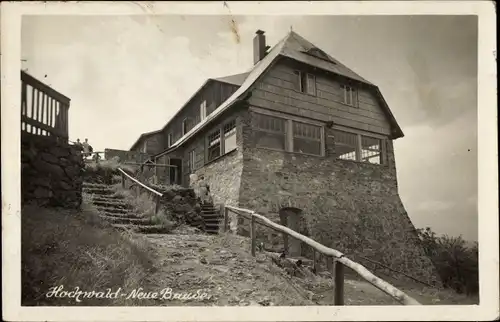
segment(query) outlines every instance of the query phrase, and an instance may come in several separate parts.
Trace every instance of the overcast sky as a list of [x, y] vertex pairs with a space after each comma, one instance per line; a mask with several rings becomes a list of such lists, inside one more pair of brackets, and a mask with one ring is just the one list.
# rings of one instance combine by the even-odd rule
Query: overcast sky
[[[477, 19], [472, 16], [271, 16], [236, 16], [232, 25], [230, 16], [38, 16], [24, 17], [22, 27], [22, 58], [28, 60], [22, 64], [30, 73], [71, 98], [69, 133], [71, 140], [88, 138], [95, 151], [106, 148], [129, 149], [141, 133], [160, 129], [198, 88], [208, 78], [244, 72], [252, 66], [252, 40], [256, 29], [266, 31], [268, 45], [272, 46], [288, 32], [290, 28], [342, 62], [366, 79], [378, 85], [405, 134], [404, 138], [395, 141], [396, 160], [400, 195], [412, 220], [417, 227], [431, 226], [436, 232], [462, 236], [470, 240], [477, 240]], [[238, 37], [232, 30], [235, 25]]]

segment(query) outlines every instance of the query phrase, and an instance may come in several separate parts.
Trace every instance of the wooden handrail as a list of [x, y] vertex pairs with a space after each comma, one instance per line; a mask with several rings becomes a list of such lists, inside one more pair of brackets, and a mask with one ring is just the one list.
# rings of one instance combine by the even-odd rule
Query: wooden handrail
[[256, 236], [254, 224], [255, 219], [259, 219], [259, 224], [263, 224], [268, 227], [292, 237], [303, 242], [311, 247], [316, 251], [327, 256], [334, 258], [336, 262], [335, 269], [335, 281], [337, 286], [335, 290], [335, 301], [336, 305], [343, 305], [343, 268], [337, 265], [341, 264], [353, 270], [365, 280], [374, 286], [404, 305], [421, 305], [420, 303], [395, 287], [387, 282], [376, 276], [363, 266], [345, 257], [343, 253], [334, 249], [325, 246], [289, 228], [273, 222], [267, 218], [250, 210], [226, 205], [224, 213], [224, 230], [227, 230], [228, 216], [228, 209], [238, 215], [242, 215], [238, 212], [243, 212], [251, 215], [251, 229], [252, 247], [251, 251], [253, 256], [255, 253], [255, 240]]
[[122, 179], [124, 175], [127, 178], [136, 183], [143, 188], [156, 195], [159, 197], [162, 197], [163, 195], [163, 194], [145, 185], [133, 177], [131, 176], [122, 169], [120, 168], [117, 169], [122, 173]]

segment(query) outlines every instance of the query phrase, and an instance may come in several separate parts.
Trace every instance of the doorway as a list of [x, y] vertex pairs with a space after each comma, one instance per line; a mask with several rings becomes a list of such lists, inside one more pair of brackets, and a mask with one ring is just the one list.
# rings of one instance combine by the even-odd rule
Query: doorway
[[170, 158], [169, 163], [171, 165], [176, 166], [176, 168], [170, 167], [169, 168], [169, 180], [171, 185], [175, 184], [180, 185], [181, 183], [180, 181], [182, 177], [182, 159]]
[[[281, 224], [299, 233], [300, 233], [300, 221], [302, 210], [292, 207], [287, 207], [280, 209], [279, 213]], [[285, 252], [290, 256], [301, 256], [302, 252], [302, 242], [295, 238], [284, 235], [284, 240]]]

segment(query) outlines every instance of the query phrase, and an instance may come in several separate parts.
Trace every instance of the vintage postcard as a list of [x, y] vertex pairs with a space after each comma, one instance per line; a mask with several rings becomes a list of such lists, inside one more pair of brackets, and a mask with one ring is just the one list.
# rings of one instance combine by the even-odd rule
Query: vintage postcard
[[488, 1], [226, 2], [6, 2], [1, 6], [2, 152], [3, 319], [10, 321], [288, 321], [491, 320], [499, 318], [498, 205], [495, 5]]

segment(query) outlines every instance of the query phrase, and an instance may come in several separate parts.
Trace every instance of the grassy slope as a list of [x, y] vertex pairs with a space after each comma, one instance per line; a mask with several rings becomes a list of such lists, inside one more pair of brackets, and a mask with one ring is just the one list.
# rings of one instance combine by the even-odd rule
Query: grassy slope
[[[46, 209], [27, 205], [22, 212], [22, 305], [75, 305], [74, 300], [49, 298], [45, 296], [50, 287], [63, 285], [65, 290], [71, 290], [78, 286], [83, 291], [114, 289], [120, 287], [129, 289], [139, 287], [143, 282], [145, 277], [152, 272], [154, 259], [148, 243], [130, 237], [125, 234], [112, 229], [100, 220], [94, 210], [87, 206], [81, 211], [74, 211], [58, 209]], [[81, 305], [110, 305], [115, 304], [128, 305], [132, 303], [124, 299], [110, 300], [96, 298], [82, 301]]]

